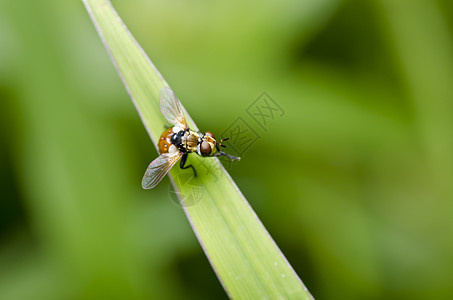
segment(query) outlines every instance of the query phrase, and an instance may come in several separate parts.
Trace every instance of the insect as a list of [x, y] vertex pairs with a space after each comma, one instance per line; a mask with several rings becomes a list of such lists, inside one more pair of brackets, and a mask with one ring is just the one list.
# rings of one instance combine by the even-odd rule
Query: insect
[[228, 138], [217, 141], [213, 133], [208, 131], [203, 133], [190, 130], [183, 115], [181, 105], [171, 88], [165, 87], [161, 89], [160, 101], [160, 105], [162, 113], [169, 123], [174, 125], [166, 130], [159, 139], [158, 148], [160, 154], [155, 160], [151, 162], [146, 171], [142, 181], [142, 187], [145, 189], [150, 189], [156, 186], [176, 163], [181, 159], [180, 164], [181, 169], [192, 168], [196, 177], [196, 169], [191, 165], [185, 165], [189, 153], [195, 153], [203, 157], [209, 157], [226, 156], [233, 160], [240, 160], [240, 157], [236, 157], [228, 154], [220, 150], [220, 146], [225, 147], [222, 142], [228, 140]]

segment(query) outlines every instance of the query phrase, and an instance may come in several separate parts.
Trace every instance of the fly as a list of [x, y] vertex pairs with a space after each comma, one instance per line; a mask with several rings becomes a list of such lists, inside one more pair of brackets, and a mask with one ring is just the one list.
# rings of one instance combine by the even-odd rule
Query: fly
[[196, 177], [196, 169], [191, 165], [186, 166], [185, 164], [189, 153], [195, 153], [203, 157], [207, 157], [226, 156], [233, 160], [240, 160], [240, 157], [236, 157], [228, 154], [220, 150], [220, 146], [225, 147], [222, 142], [228, 140], [228, 138], [217, 141], [213, 133], [208, 131], [203, 133], [190, 130], [183, 115], [181, 105], [171, 88], [165, 87], [161, 89], [160, 101], [160, 105], [162, 113], [169, 123], [174, 125], [166, 130], [159, 139], [158, 148], [160, 154], [156, 159], [151, 162], [146, 171], [142, 181], [142, 187], [145, 189], [150, 189], [156, 186], [176, 163], [181, 159], [180, 164], [181, 169], [192, 168]]

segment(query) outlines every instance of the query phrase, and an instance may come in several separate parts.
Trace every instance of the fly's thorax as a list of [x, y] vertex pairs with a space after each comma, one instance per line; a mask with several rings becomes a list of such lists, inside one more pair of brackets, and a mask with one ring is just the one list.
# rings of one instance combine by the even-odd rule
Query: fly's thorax
[[196, 152], [197, 148], [198, 142], [200, 138], [201, 137], [199, 132], [197, 132], [189, 130], [187, 134], [183, 137], [185, 147], [188, 153], [189, 152]]
[[170, 138], [171, 145], [172, 145], [176, 146], [178, 150], [184, 153], [188, 153], [195, 152], [197, 148], [198, 141], [200, 138], [200, 133], [193, 131], [189, 130], [191, 129], [182, 130], [176, 126], [174, 127], [173, 127], [171, 131]]

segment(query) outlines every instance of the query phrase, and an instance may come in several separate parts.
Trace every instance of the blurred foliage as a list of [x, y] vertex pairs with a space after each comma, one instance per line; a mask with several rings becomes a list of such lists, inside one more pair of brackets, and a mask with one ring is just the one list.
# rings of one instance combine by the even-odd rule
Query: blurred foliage
[[[124, 21], [178, 95], [201, 129], [220, 133], [240, 116], [258, 132], [260, 139], [229, 172], [312, 294], [319, 299], [453, 299], [453, 184], [453, 35], [453, 3], [448, 0], [357, 0], [179, 1], [154, 1], [134, 0], [113, 2]], [[0, 136], [1, 140], [0, 265], [0, 299], [208, 299], [226, 297], [181, 210], [169, 197], [169, 182], [166, 178], [155, 191], [141, 191], [140, 181], [147, 164], [157, 155], [81, 3], [54, 0], [28, 1], [0, 1]], [[271, 120], [265, 130], [255, 124], [245, 111], [264, 90], [286, 111], [283, 117]]]

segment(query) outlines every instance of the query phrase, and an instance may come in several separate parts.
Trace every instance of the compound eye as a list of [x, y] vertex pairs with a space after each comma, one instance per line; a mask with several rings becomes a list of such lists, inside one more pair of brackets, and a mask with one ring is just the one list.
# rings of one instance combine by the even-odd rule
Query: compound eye
[[211, 154], [212, 149], [211, 148], [210, 144], [207, 142], [203, 141], [200, 146], [200, 153], [204, 156], [210, 156]]
[[208, 136], [212, 138], [213, 139], [215, 139], [215, 137], [213, 133], [208, 131], [206, 133], [205, 131], [205, 136]]

